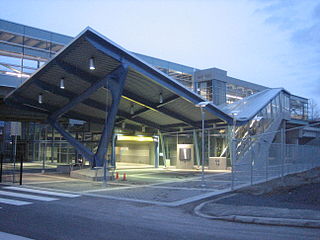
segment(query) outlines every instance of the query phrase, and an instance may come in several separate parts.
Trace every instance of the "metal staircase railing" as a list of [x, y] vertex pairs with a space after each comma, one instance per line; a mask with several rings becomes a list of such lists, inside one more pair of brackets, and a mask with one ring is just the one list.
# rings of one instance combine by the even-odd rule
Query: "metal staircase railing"
[[[240, 183], [244, 178], [247, 182], [253, 167], [257, 170], [266, 168], [268, 163], [268, 155], [273, 141], [277, 134], [283, 120], [288, 119], [289, 113], [288, 109], [282, 108], [281, 101], [281, 93], [280, 93], [266, 103], [265, 107], [260, 110], [253, 119], [246, 124], [238, 127], [234, 130], [232, 142], [231, 144], [232, 148], [231, 152], [232, 156], [232, 165], [233, 177], [240, 179]], [[280, 101], [275, 101], [277, 97]]]

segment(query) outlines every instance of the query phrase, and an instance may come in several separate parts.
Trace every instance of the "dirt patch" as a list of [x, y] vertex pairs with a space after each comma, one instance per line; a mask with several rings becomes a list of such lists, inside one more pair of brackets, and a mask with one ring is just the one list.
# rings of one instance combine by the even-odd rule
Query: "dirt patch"
[[320, 167], [318, 167], [313, 169], [299, 173], [292, 174], [285, 176], [281, 179], [281, 178], [271, 180], [267, 182], [248, 187], [243, 188], [235, 191], [239, 193], [244, 193], [254, 195], [261, 195], [265, 194], [270, 195], [287, 192], [290, 193], [295, 189], [301, 186], [310, 184], [315, 183], [320, 183]]

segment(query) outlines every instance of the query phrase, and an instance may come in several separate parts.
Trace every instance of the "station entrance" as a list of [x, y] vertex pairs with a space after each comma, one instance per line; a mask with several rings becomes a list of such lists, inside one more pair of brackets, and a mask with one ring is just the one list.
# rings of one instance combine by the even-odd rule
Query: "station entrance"
[[[74, 170], [92, 167], [90, 163], [62, 136], [49, 125], [31, 122], [5, 122], [1, 138], [0, 153], [3, 169], [3, 180], [8, 182], [19, 181], [20, 162], [23, 161], [23, 169], [24, 173], [36, 172], [40, 173], [49, 172], [60, 172], [67, 173]], [[159, 136], [152, 136], [115, 134], [114, 138], [110, 145], [106, 158], [109, 162], [109, 166], [113, 169], [154, 168], [159, 166]], [[100, 137], [101, 132], [95, 132], [85, 131], [87, 123], [81, 124], [69, 121], [67, 128], [76, 139], [94, 152], [96, 152]], [[13, 132], [12, 126], [18, 125], [19, 131]]]
[[159, 162], [158, 136], [151, 137], [149, 136], [131, 136], [117, 135], [117, 142], [115, 148], [115, 155], [117, 168], [132, 168], [157, 167]]
[[[168, 133], [162, 133], [151, 135], [142, 135], [140, 131], [133, 135], [128, 130], [117, 128], [116, 133], [113, 139], [110, 143], [109, 150], [106, 156], [110, 169], [118, 170], [129, 169], [141, 169], [162, 168], [194, 170], [200, 166], [201, 140], [201, 130], [195, 131]], [[17, 136], [12, 135], [12, 130], [5, 127], [1, 149], [4, 167], [4, 175], [8, 175], [9, 182], [19, 178], [12, 176], [15, 171], [18, 176], [21, 159], [23, 162], [23, 168], [25, 173], [35, 172], [42, 173], [46, 172], [69, 173], [72, 171], [87, 168], [91, 168], [90, 162], [85, 159], [74, 147], [49, 125], [31, 122], [21, 123], [20, 131]], [[205, 165], [208, 170], [215, 170], [209, 168], [210, 162], [212, 158], [221, 157], [228, 157], [226, 149], [227, 143], [227, 137], [226, 132], [222, 129], [205, 130]], [[98, 145], [101, 133], [95, 132], [87, 131], [86, 123], [81, 124], [69, 120], [67, 128], [76, 139], [95, 153]], [[8, 122], [8, 127], [13, 124]]]

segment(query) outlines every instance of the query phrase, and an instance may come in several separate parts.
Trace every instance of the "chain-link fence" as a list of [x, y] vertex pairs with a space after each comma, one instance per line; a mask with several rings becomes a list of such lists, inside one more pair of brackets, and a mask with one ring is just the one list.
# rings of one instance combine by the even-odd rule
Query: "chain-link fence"
[[[301, 138], [301, 133], [304, 127], [285, 130], [274, 132], [264, 133], [259, 135], [249, 136], [242, 139], [233, 139], [232, 142], [232, 181], [232, 188], [236, 188], [266, 181], [293, 173], [304, 171], [315, 167], [320, 166], [320, 151], [319, 138], [307, 138], [308, 142], [304, 144], [300, 144]], [[292, 142], [292, 136], [296, 136], [294, 145]], [[291, 138], [286, 139], [290, 134]], [[295, 131], [295, 135], [291, 133]]]

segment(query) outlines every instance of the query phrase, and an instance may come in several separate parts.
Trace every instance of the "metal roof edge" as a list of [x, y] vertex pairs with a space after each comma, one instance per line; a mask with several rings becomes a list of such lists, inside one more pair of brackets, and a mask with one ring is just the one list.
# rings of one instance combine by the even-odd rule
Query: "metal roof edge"
[[239, 101], [251, 100], [249, 99], [258, 94], [262, 95], [265, 92], [273, 90], [277, 90], [272, 97], [271, 97], [266, 101], [265, 102], [253, 115], [252, 113], [249, 117], [245, 117], [247, 118], [242, 120], [241, 119], [240, 117], [238, 120], [236, 116], [235, 118], [238, 126], [239, 125], [243, 125], [247, 123], [254, 118], [257, 113], [267, 106], [268, 103], [276, 96], [281, 92], [284, 92], [290, 94], [288, 91], [283, 88], [270, 88], [249, 96]]

